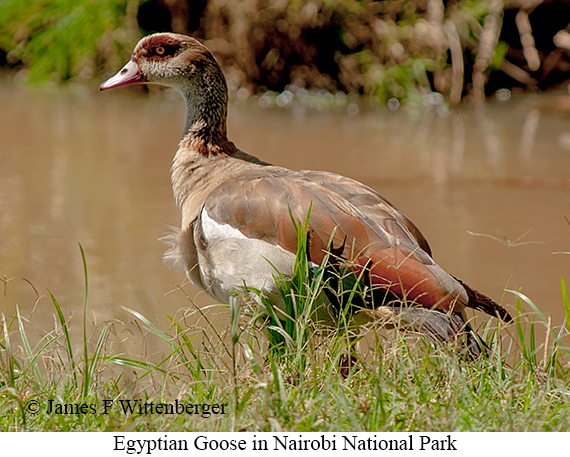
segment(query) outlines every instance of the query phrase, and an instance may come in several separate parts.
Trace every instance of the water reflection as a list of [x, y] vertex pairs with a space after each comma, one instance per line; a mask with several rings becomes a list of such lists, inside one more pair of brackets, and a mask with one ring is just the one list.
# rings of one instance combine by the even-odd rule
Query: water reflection
[[[570, 282], [570, 256], [552, 253], [570, 251], [570, 227], [563, 216], [570, 217], [570, 155], [567, 110], [554, 108], [564, 95], [522, 97], [486, 105], [484, 111], [443, 111], [416, 109], [376, 112], [361, 110], [357, 117], [338, 112], [316, 112], [289, 105], [286, 109], [268, 110], [243, 104], [230, 107], [229, 136], [239, 147], [270, 162], [293, 168], [324, 169], [353, 177], [378, 190], [416, 222], [430, 242], [437, 261], [450, 272], [500, 301], [505, 287], [520, 288], [560, 325], [564, 316], [559, 283], [561, 274]], [[179, 217], [170, 191], [169, 166], [180, 135], [183, 112], [182, 101], [140, 97], [136, 93], [98, 94], [64, 91], [48, 94], [21, 90], [4, 83], [0, 87], [2, 106], [0, 110], [0, 278], [27, 278], [43, 296], [49, 287], [69, 315], [81, 320], [83, 301], [83, 272], [78, 243], [84, 246], [89, 267], [91, 320], [96, 323], [112, 319], [130, 319], [121, 306], [134, 309], [167, 326], [166, 314], [173, 315], [189, 301], [176, 287], [186, 281], [181, 273], [167, 270], [161, 263], [163, 247], [157, 240]], [[31, 312], [36, 296], [27, 282], [17, 279], [4, 283], [3, 313], [13, 315], [16, 304], [25, 316]], [[53, 326], [53, 308], [49, 300], [41, 298], [31, 324], [38, 333]], [[503, 302], [512, 310], [516, 299], [507, 293]], [[186, 294], [195, 299], [197, 291], [185, 285]], [[212, 302], [202, 294], [196, 298], [199, 304]], [[473, 236], [469, 232], [494, 236]]]

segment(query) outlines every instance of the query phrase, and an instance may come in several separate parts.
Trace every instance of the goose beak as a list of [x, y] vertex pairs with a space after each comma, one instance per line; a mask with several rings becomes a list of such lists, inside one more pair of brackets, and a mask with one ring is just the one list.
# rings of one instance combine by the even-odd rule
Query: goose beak
[[99, 90], [101, 91], [123, 86], [146, 82], [146, 77], [142, 73], [134, 57], [132, 57], [130, 61], [115, 75], [100, 85]]

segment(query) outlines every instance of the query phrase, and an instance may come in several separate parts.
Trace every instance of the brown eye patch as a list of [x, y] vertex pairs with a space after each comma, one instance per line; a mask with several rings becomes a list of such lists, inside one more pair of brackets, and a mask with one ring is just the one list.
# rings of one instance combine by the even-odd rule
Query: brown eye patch
[[180, 47], [172, 44], [164, 44], [159, 44], [151, 48], [149, 53], [151, 57], [152, 56], [159, 58], [165, 58], [174, 56]]

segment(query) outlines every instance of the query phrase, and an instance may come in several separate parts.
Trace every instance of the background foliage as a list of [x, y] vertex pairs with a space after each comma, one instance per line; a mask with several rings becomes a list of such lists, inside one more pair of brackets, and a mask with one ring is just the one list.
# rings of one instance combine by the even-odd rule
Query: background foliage
[[157, 31], [172, 31], [191, 34], [205, 41], [224, 66], [232, 91], [242, 88], [251, 94], [301, 88], [371, 96], [384, 103], [387, 99], [409, 100], [433, 91], [440, 92], [453, 104], [468, 95], [478, 100], [502, 87], [532, 90], [554, 86], [566, 81], [570, 64], [565, 29], [570, 22], [570, 4], [562, 0], [428, 0], [342, 1], [314, 0], [279, 1], [255, 0], [236, 2], [228, 0], [90, 0], [79, 2], [68, 0], [3, 0], [0, 4], [0, 65], [20, 70], [25, 80], [32, 83], [50, 81], [56, 83], [73, 80], [85, 83], [98, 81], [120, 67], [141, 35]]

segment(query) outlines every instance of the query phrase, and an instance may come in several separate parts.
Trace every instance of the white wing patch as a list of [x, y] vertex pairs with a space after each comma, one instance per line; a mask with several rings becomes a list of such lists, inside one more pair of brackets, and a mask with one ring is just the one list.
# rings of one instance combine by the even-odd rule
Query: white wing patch
[[226, 239], [231, 238], [244, 239], [248, 239], [242, 232], [228, 224], [221, 224], [210, 218], [205, 208], [203, 208], [201, 215], [201, 221], [203, 236], [209, 241], [219, 238]]
[[[247, 237], [239, 230], [226, 223], [220, 223], [211, 218], [205, 208], [201, 212], [201, 219], [200, 226], [205, 245], [198, 248], [200, 275], [204, 288], [221, 302], [227, 302], [234, 292], [243, 292], [244, 285], [251, 288], [260, 290], [281, 306], [280, 302], [281, 298], [276, 285], [275, 278], [278, 273], [286, 278], [291, 278], [295, 261], [295, 254], [288, 251], [276, 244], [270, 243], [264, 240]], [[311, 262], [311, 267], [317, 266]]]

